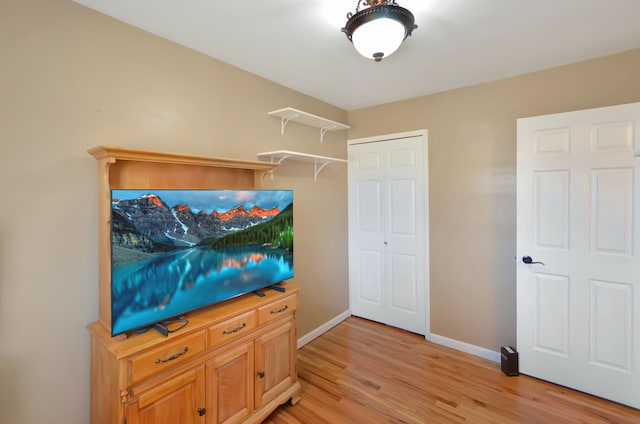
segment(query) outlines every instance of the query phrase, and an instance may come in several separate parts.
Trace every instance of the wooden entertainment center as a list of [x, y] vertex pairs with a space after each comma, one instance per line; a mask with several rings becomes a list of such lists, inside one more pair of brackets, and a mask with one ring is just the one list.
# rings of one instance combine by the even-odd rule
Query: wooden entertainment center
[[296, 371], [296, 316], [299, 288], [291, 284], [279, 285], [285, 292], [265, 288], [263, 298], [252, 293], [186, 314], [189, 325], [165, 337], [154, 331], [111, 337], [110, 190], [124, 188], [187, 189], [261, 189], [264, 176], [272, 171], [278, 164], [256, 161], [244, 161], [189, 155], [99, 146], [88, 151], [98, 162], [99, 292], [99, 320], [88, 326], [91, 336], [91, 423], [136, 424], [175, 424], [260, 423], [280, 405], [290, 400], [294, 404], [298, 402], [300, 387]]

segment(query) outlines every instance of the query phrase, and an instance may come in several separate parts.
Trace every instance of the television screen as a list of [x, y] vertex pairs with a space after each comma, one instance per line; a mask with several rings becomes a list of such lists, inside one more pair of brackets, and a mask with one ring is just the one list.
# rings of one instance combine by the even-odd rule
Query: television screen
[[149, 327], [156, 323], [166, 321], [193, 310], [272, 285], [293, 277], [293, 190], [143, 190], [119, 189], [111, 191], [111, 299], [112, 335]]

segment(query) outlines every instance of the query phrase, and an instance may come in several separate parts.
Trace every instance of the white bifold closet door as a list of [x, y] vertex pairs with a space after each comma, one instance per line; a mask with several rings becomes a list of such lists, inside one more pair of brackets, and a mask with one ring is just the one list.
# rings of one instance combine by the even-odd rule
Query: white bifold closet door
[[425, 335], [428, 331], [428, 255], [427, 160], [427, 131], [349, 141], [348, 153], [349, 161], [349, 268], [350, 306], [352, 314]]

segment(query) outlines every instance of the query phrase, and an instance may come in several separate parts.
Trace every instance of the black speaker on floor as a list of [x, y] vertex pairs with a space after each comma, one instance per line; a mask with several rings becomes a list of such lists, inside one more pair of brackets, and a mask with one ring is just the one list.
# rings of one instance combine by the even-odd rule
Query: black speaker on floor
[[518, 354], [515, 349], [509, 346], [502, 346], [501, 349], [501, 368], [504, 374], [508, 376], [518, 376], [519, 374]]

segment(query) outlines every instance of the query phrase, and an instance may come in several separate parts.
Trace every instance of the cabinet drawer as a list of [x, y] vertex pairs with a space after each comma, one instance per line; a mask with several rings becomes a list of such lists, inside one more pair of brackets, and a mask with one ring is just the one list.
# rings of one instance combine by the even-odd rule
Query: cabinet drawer
[[284, 315], [291, 314], [297, 307], [297, 296], [291, 295], [258, 309], [258, 321], [260, 325], [279, 318]]
[[224, 321], [209, 328], [208, 333], [208, 340], [210, 348], [233, 340], [243, 336], [256, 328], [256, 322], [255, 311], [252, 311], [245, 313]]
[[131, 385], [139, 382], [145, 378], [163, 371], [193, 358], [201, 353], [205, 351], [205, 332], [200, 332], [195, 334], [183, 337], [172, 342], [164, 344], [160, 347], [130, 358], [131, 370]]

